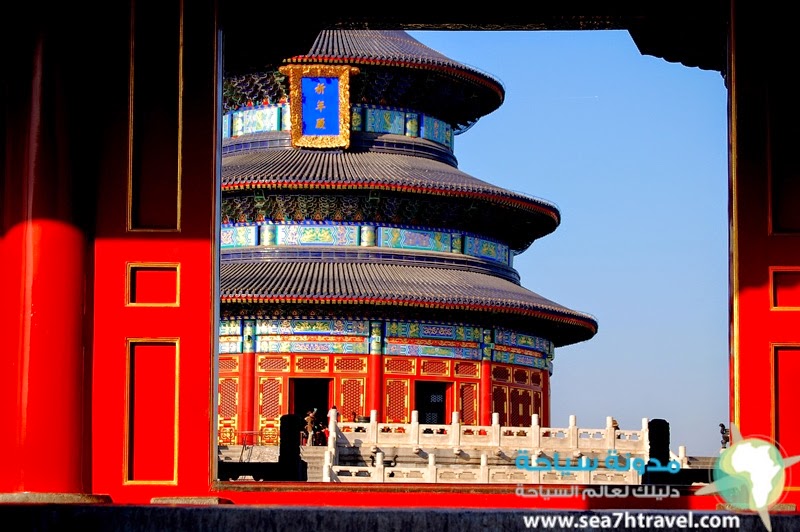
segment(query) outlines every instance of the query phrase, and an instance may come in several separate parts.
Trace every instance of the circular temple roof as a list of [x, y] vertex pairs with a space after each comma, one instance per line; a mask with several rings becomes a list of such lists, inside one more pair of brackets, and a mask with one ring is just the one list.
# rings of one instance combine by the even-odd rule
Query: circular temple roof
[[[260, 199], [265, 219], [300, 222], [320, 219], [342, 222], [361, 221], [453, 229], [476, 233], [506, 243], [513, 252], [521, 253], [539, 238], [555, 231], [561, 216], [555, 204], [490, 184], [460, 171], [450, 148], [422, 137], [352, 130], [348, 149], [309, 149], [292, 147], [291, 134], [285, 130], [243, 134], [223, 141], [222, 190], [227, 196], [247, 203], [248, 190], [265, 189], [269, 192]], [[398, 252], [370, 248], [293, 250], [267, 247], [257, 252], [244, 248], [222, 252], [220, 300], [229, 309], [238, 305], [265, 310], [302, 306], [353, 309], [423, 315], [436, 320], [440, 315], [459, 316], [468, 321], [497, 322], [551, 339], [557, 347], [587, 340], [597, 334], [597, 321], [590, 315], [568, 309], [519, 285], [516, 270], [489, 265], [485, 260], [442, 253]], [[505, 92], [500, 82], [487, 74], [450, 59], [401, 31], [349, 30], [323, 30], [307, 54], [286, 58], [285, 64], [338, 64], [359, 67], [359, 74], [350, 77], [350, 101], [354, 104], [411, 110], [450, 124], [455, 132], [462, 132], [503, 103]], [[287, 96], [286, 81], [277, 69], [260, 76], [231, 79], [226, 89], [226, 109], [244, 101], [276, 103]], [[323, 203], [335, 211], [340, 199], [354, 215], [326, 217]]]
[[[425, 45], [402, 30], [322, 30], [307, 54], [286, 59], [285, 63], [320, 63], [347, 64], [357, 66], [364, 71], [364, 76], [354, 76], [354, 84], [368, 83], [372, 87], [381, 86], [380, 79], [372, 79], [368, 72], [376, 67], [391, 67], [413, 72], [415, 70], [429, 73], [432, 78], [425, 81], [425, 85], [412, 96], [417, 100], [411, 107], [421, 111], [429, 112], [450, 123], [456, 131], [467, 129], [479, 118], [496, 110], [504, 101], [505, 91], [500, 81], [481, 71], [458, 62]], [[395, 98], [406, 97], [397, 86], [393, 91]], [[401, 101], [392, 102], [387, 100], [388, 104], [402, 107], [409, 106]], [[435, 94], [435, 99], [429, 100], [431, 93]]]
[[[349, 30], [322, 30], [307, 54], [294, 56], [284, 60], [284, 64], [346, 64], [359, 67], [360, 73], [350, 78], [351, 102], [392, 106], [427, 113], [450, 124], [456, 133], [466, 130], [480, 118], [496, 110], [504, 102], [505, 90], [500, 81], [481, 71], [453, 60], [426, 46], [403, 31]], [[224, 94], [224, 109], [234, 110], [251, 102], [267, 101], [274, 103], [288, 95], [288, 82], [275, 66], [260, 72], [228, 77], [225, 81]]]
[[[434, 144], [423, 139], [413, 139], [398, 135], [383, 135], [379, 137], [388, 147], [371, 146], [368, 151], [329, 151], [292, 149], [284, 142], [283, 147], [265, 148], [258, 142], [271, 143], [280, 146], [280, 138], [289, 139], [285, 131], [233, 138], [225, 141], [223, 149], [227, 150], [237, 144], [241, 144], [241, 151], [228, 151], [223, 155], [222, 174], [222, 191], [256, 189], [310, 191], [321, 193], [349, 191], [380, 191], [427, 196], [439, 196], [469, 201], [474, 204], [473, 210], [490, 211], [484, 213], [488, 224], [498, 224], [498, 230], [516, 252], [521, 253], [537, 239], [554, 231], [560, 223], [560, 213], [555, 205], [547, 201], [504, 189], [468, 175], [457, 168], [434, 157], [420, 156], [423, 146]], [[506, 215], [515, 217], [514, 231], [508, 231]], [[493, 216], [503, 218], [492, 223]]]
[[323, 257], [325, 251], [321, 251], [320, 259], [312, 260], [239, 261], [223, 259], [221, 265], [221, 303], [229, 303], [343, 305], [360, 305], [409, 307], [503, 315], [526, 321], [529, 329], [548, 336], [557, 347], [587, 340], [597, 333], [597, 322], [592, 316], [571, 310], [503, 278], [476, 271], [425, 265], [383, 263], [379, 261], [337, 261], [334, 257]]

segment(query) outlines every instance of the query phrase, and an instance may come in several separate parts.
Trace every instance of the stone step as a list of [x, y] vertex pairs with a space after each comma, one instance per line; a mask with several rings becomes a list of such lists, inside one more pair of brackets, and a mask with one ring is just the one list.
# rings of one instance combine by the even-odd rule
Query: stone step
[[218, 455], [219, 459], [224, 461], [247, 462], [273, 462], [277, 463], [279, 459], [279, 447], [274, 445], [267, 446], [249, 445], [247, 446], [237, 445], [218, 446]]
[[302, 461], [306, 463], [306, 476], [308, 481], [313, 482], [321, 482], [323, 478], [324, 455], [327, 448], [322, 446], [300, 446], [300, 457]]

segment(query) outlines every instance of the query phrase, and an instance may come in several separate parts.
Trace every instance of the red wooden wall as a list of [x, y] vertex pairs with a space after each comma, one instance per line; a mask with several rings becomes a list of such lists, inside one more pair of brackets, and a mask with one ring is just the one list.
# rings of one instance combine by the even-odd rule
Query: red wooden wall
[[[796, 383], [800, 370], [800, 165], [797, 156], [797, 125], [800, 121], [800, 109], [789, 73], [777, 60], [783, 51], [793, 48], [792, 32], [779, 21], [770, 18], [754, 5], [737, 1], [733, 16], [729, 79], [730, 181], [731, 378], [730, 383], [731, 420], [745, 437], [756, 437], [776, 442], [785, 456], [800, 455], [800, 388]], [[788, 470], [789, 493], [800, 493], [800, 471]], [[763, 33], [761, 27], [771, 27], [769, 32]]]
[[[300, 378], [330, 378], [334, 402], [344, 420], [351, 420], [352, 414], [369, 417], [370, 413], [366, 406], [370, 402], [369, 391], [368, 355], [330, 355], [314, 353], [268, 354], [264, 353], [220, 354], [218, 393], [219, 402], [217, 423], [220, 444], [242, 444], [241, 436], [248, 431], [255, 431], [257, 443], [277, 444], [281, 416], [292, 412], [289, 380]], [[431, 381], [448, 383], [444, 423], [450, 423], [451, 412], [459, 412], [461, 423], [469, 425], [480, 425], [480, 394], [492, 395], [492, 412], [500, 413], [500, 424], [510, 426], [530, 426], [532, 413], [540, 414], [540, 425], [549, 417], [549, 379], [546, 371], [495, 363], [490, 365], [493, 376], [491, 389], [482, 390], [480, 376], [482, 366], [479, 361], [451, 359], [383, 355], [383, 374], [371, 378], [379, 380], [382, 408], [378, 413], [379, 422], [408, 423], [416, 400], [415, 382]], [[246, 373], [247, 360], [255, 358], [255, 372]]]

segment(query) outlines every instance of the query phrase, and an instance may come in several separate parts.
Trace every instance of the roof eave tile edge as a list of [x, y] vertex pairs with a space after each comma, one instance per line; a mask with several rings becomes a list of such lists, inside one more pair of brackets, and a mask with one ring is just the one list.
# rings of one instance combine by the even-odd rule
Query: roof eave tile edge
[[353, 190], [364, 189], [384, 190], [398, 192], [406, 192], [445, 196], [456, 196], [489, 201], [497, 204], [514, 206], [526, 211], [542, 214], [551, 218], [557, 227], [561, 220], [560, 213], [556, 207], [534, 202], [526, 202], [522, 200], [493, 194], [445, 189], [429, 187], [419, 187], [404, 185], [389, 185], [381, 183], [338, 184], [332, 183], [319, 183], [307, 184], [287, 182], [278, 182], [272, 181], [268, 183], [260, 182], [241, 184], [224, 184], [220, 187], [224, 191], [230, 191], [260, 189], [289, 189], [293, 190], [304, 189], [312, 190], [321, 189]]
[[285, 60], [284, 63], [289, 64], [319, 63], [366, 65], [383, 66], [405, 68], [412, 68], [446, 73], [455, 77], [465, 79], [493, 91], [498, 97], [500, 103], [504, 102], [505, 92], [502, 84], [490, 77], [467, 69], [459, 69], [444, 65], [438, 65], [434, 63], [421, 63], [406, 61], [360, 58], [351, 56], [304, 55], [302, 56], [295, 56]]
[[545, 319], [570, 325], [581, 327], [590, 331], [592, 335], [596, 334], [598, 327], [597, 321], [587, 315], [564, 316], [563, 312], [550, 312], [544, 309], [529, 309], [512, 306], [435, 302], [411, 299], [373, 298], [359, 298], [338, 296], [334, 297], [304, 297], [282, 296], [265, 297], [255, 296], [221, 296], [221, 304], [251, 304], [255, 303], [266, 304], [270, 303], [311, 304], [347, 304], [370, 305], [407, 306], [448, 310], [459, 310], [515, 314], [535, 318]]

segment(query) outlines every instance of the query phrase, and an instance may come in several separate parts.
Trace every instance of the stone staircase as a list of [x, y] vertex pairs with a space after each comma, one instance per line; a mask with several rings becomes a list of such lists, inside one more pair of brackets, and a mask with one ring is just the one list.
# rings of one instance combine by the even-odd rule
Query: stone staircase
[[268, 446], [250, 445], [246, 446], [238, 445], [220, 445], [218, 448], [218, 460], [238, 462], [272, 462], [277, 463], [279, 459], [279, 447], [272, 445]]
[[323, 482], [323, 476], [324, 454], [327, 449], [327, 446], [300, 446], [300, 458], [305, 464], [307, 475], [307, 481], [312, 482]]

